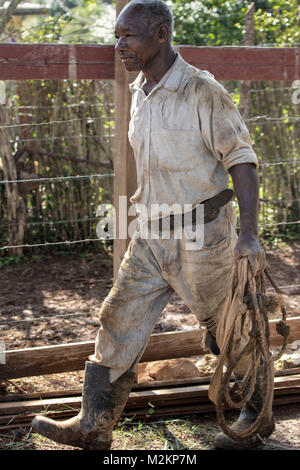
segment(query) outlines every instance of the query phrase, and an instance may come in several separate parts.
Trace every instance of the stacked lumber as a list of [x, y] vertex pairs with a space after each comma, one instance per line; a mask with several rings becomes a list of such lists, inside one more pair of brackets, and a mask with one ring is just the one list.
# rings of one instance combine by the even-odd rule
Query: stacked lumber
[[[215, 411], [215, 405], [208, 399], [208, 392], [211, 376], [197, 378], [158, 382], [152, 382], [141, 384], [135, 384], [129, 398], [122, 417], [134, 417], [138, 419], [153, 418], [182, 415], [210, 413]], [[41, 393], [8, 395], [1, 398], [0, 407], [0, 431], [7, 431], [21, 427], [30, 427], [31, 420], [38, 413], [56, 419], [65, 419], [76, 415], [81, 406], [81, 389], [65, 391], [57, 391]], [[274, 406], [300, 403], [300, 368], [277, 371], [274, 384]]]
[[[0, 380], [12, 379], [17, 378], [76, 371], [84, 369], [86, 361], [90, 355], [94, 354], [95, 346], [95, 341], [88, 341], [86, 342], [72, 343], [15, 350], [8, 350], [5, 354], [5, 364], [0, 364]], [[159, 334], [152, 334], [140, 362], [147, 362], [167, 359], [180, 358], [201, 355], [205, 353], [202, 346], [203, 334], [203, 330], [199, 329], [163, 333]], [[292, 317], [287, 319], [287, 323], [290, 328], [289, 343], [294, 341], [300, 339], [300, 317]], [[282, 342], [282, 337], [276, 332], [276, 324], [278, 320], [269, 320], [270, 334], [270, 343], [271, 347], [281, 346]]]
[[[135, 417], [139, 419], [215, 412], [215, 405], [208, 399], [208, 393], [211, 376], [163, 381], [152, 381], [145, 383], [138, 383], [134, 385], [123, 413], [123, 417]], [[10, 351], [5, 352], [5, 364], [0, 364], [0, 380], [6, 380], [21, 377], [26, 377], [78, 370], [84, 369], [85, 362], [94, 351], [94, 341], [87, 342], [41, 347]], [[31, 420], [37, 414], [41, 414], [57, 419], [64, 419], [76, 415], [81, 406], [81, 389], [46, 392], [30, 393], [9, 395], [0, 397], [0, 431], [15, 429], [21, 427], [30, 427]], [[206, 354], [201, 345], [203, 333], [201, 329], [150, 335], [150, 340], [140, 362], [148, 362], [160, 360], [195, 356]], [[300, 403], [300, 367], [276, 372], [274, 387], [274, 406]], [[289, 343], [299, 339], [300, 316], [286, 319], [290, 327]], [[277, 320], [270, 320], [270, 342], [272, 348], [282, 345], [282, 339], [276, 331]]]

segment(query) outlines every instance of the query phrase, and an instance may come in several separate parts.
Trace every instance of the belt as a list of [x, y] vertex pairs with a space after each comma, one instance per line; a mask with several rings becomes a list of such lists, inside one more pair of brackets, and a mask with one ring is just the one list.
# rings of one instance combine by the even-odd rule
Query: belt
[[[220, 212], [220, 208], [227, 204], [231, 200], [233, 196], [233, 190], [229, 189], [226, 189], [221, 192], [215, 196], [207, 200], [203, 201], [200, 205], [204, 205], [204, 224], [208, 223], [216, 219]], [[189, 218], [187, 219], [192, 221], [192, 225], [196, 226], [197, 214], [197, 207], [191, 211], [191, 219]], [[170, 230], [174, 230], [174, 216], [172, 213], [169, 218], [170, 220]], [[190, 213], [182, 214], [182, 226], [184, 226], [184, 221], [185, 221], [184, 217], [189, 215]], [[159, 228], [161, 229], [162, 218], [159, 221]]]

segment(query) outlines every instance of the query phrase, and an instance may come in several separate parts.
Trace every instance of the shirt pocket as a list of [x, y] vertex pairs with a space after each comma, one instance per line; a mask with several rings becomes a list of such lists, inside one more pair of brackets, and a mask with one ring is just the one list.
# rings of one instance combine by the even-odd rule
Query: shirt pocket
[[170, 171], [178, 172], [194, 170], [198, 165], [195, 148], [196, 144], [196, 131], [192, 130], [171, 129], [169, 128], [161, 127], [157, 132], [159, 135], [157, 140], [158, 144], [157, 155], [158, 166]]

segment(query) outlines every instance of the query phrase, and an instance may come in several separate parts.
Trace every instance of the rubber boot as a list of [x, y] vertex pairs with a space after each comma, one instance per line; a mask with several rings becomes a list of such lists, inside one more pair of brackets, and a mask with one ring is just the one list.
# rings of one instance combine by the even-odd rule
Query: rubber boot
[[[240, 415], [237, 421], [231, 426], [231, 430], [238, 433], [245, 431], [255, 422], [262, 408], [263, 402], [263, 375], [264, 363], [258, 369], [254, 391], [249, 401], [244, 408], [242, 408]], [[222, 432], [217, 434], [214, 444], [216, 449], [233, 450], [246, 450], [254, 448], [260, 442], [260, 438], [267, 438], [275, 431], [275, 423], [272, 408], [272, 401], [266, 415], [266, 420], [262, 425], [257, 435], [244, 442], [237, 442]], [[272, 370], [273, 378], [274, 376], [274, 371]]]
[[109, 382], [109, 368], [104, 367], [88, 360], [86, 364], [83, 390], [81, 411], [78, 415], [65, 421], [57, 421], [41, 416], [36, 416], [32, 422], [32, 430], [56, 442], [90, 450], [107, 450], [111, 447], [113, 427], [119, 418], [124, 408], [135, 379], [135, 373], [128, 371], [113, 383]]

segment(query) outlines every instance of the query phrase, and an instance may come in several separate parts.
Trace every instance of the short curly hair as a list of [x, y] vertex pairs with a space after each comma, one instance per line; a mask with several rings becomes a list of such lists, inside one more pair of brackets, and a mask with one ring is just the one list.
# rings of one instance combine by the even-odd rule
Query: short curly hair
[[169, 39], [172, 40], [173, 30], [173, 16], [171, 11], [167, 4], [161, 0], [132, 0], [126, 5], [128, 6], [135, 5], [144, 9], [143, 10], [142, 19], [149, 19], [149, 18], [153, 20], [152, 25], [155, 28], [163, 24], [167, 25], [169, 29]]

